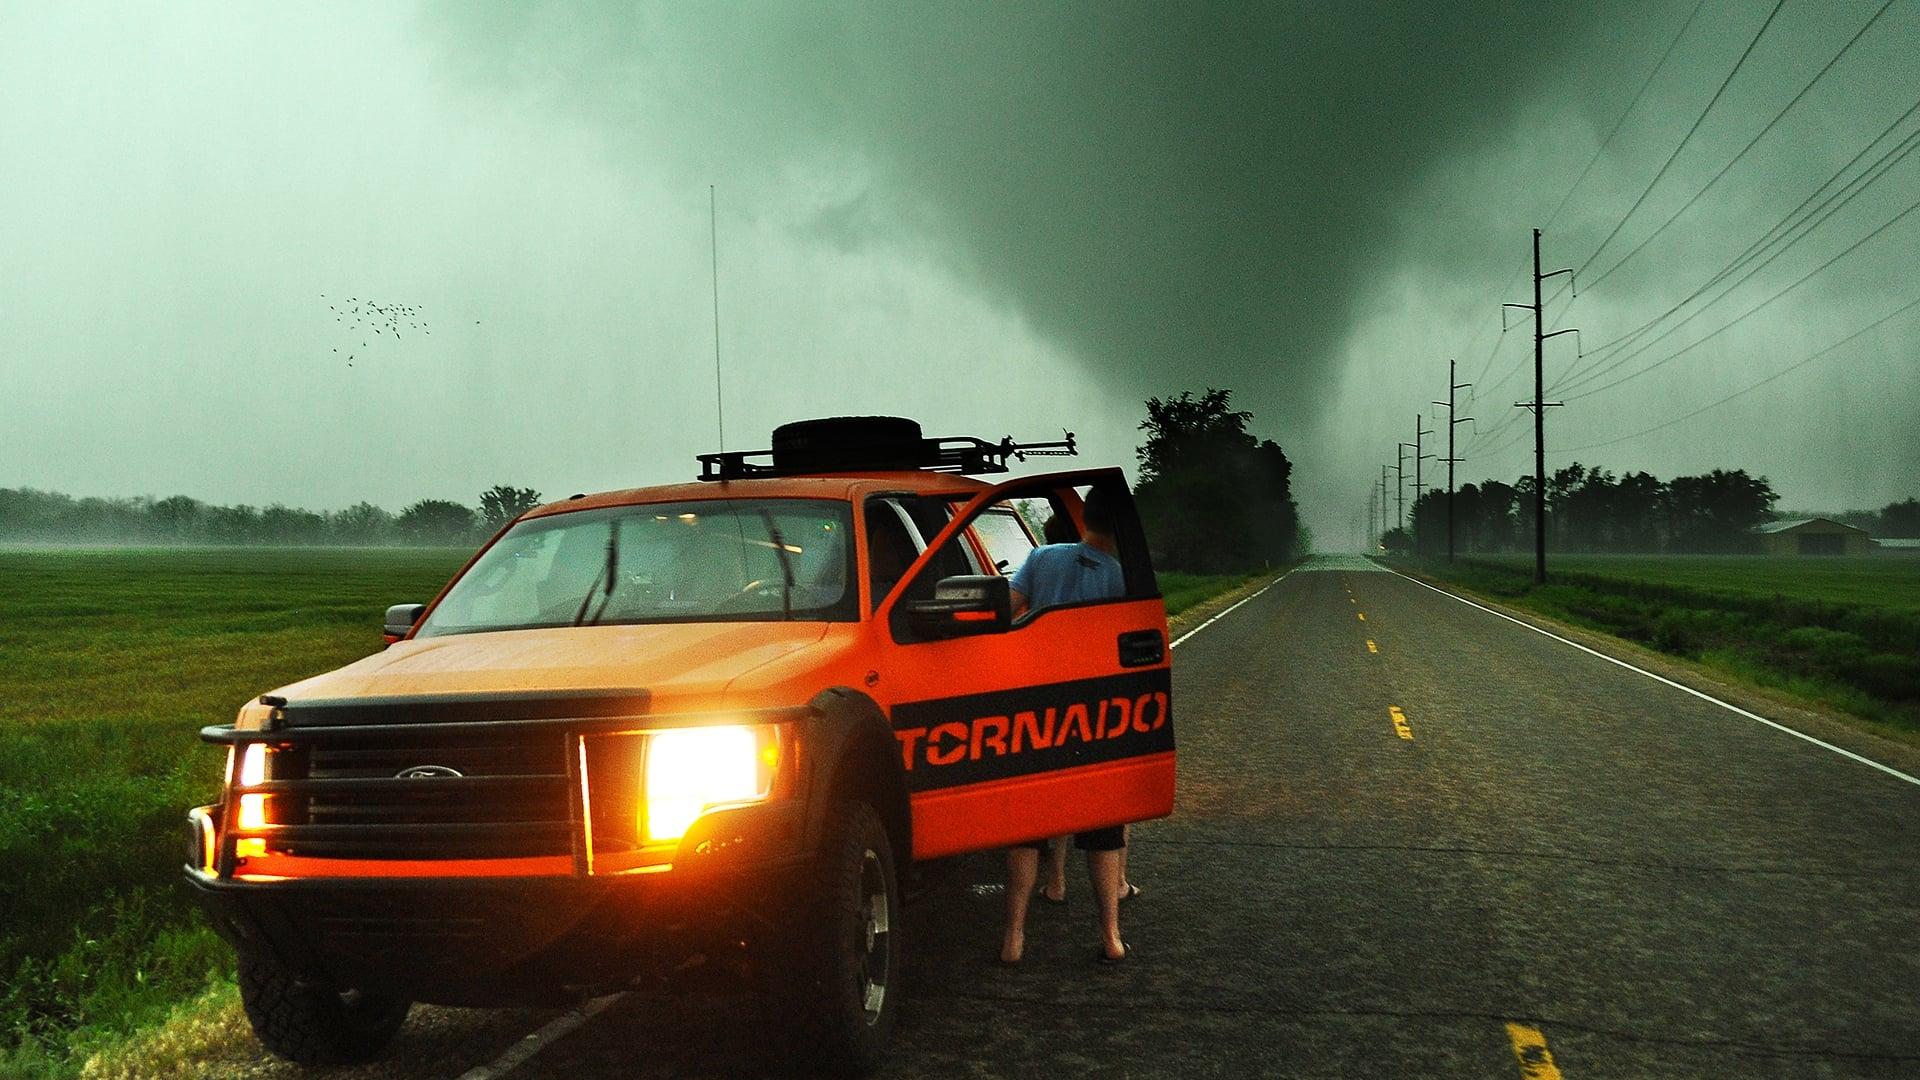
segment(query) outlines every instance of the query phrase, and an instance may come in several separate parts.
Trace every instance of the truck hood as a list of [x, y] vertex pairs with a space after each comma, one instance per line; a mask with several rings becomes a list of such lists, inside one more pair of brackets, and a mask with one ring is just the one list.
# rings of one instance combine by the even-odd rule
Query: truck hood
[[595, 626], [512, 630], [404, 641], [344, 667], [273, 691], [292, 700], [320, 698], [334, 699], [401, 695], [645, 689], [652, 694], [654, 710], [724, 707], [721, 695], [738, 677], [819, 642], [828, 628], [821, 622], [755, 623], [741, 622]]

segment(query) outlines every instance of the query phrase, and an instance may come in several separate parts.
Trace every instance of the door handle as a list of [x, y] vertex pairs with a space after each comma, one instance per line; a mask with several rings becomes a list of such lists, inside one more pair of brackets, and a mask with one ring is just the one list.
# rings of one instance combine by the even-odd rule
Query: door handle
[[1126, 668], [1146, 666], [1161, 662], [1165, 656], [1164, 637], [1158, 628], [1121, 633], [1118, 638], [1119, 665]]

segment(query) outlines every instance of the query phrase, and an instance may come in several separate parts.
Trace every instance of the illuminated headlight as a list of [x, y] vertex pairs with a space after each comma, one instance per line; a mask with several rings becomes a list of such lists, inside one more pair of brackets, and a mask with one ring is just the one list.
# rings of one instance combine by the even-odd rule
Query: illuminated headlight
[[[240, 758], [238, 781], [244, 788], [264, 783], [268, 776], [267, 762], [269, 750], [264, 744], [254, 743], [245, 746]], [[266, 807], [266, 796], [262, 794], [241, 794], [239, 804], [238, 829], [250, 831], [261, 829], [267, 824]]]
[[774, 727], [720, 726], [681, 729], [652, 734], [647, 745], [644, 783], [639, 828], [647, 843], [678, 841], [701, 814], [716, 806], [766, 799], [778, 757], [778, 743]]

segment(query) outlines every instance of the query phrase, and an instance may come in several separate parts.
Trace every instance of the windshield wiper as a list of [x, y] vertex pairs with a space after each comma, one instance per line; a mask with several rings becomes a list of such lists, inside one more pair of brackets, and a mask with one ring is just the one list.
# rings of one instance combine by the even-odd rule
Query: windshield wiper
[[784, 540], [770, 512], [762, 507], [759, 512], [765, 524], [776, 555], [780, 562], [783, 576], [783, 620], [792, 621], [791, 595], [795, 580], [790, 556]]
[[592, 622], [597, 623], [608, 605], [617, 580], [618, 539], [620, 528], [620, 518], [609, 518], [610, 529], [603, 566], [589, 587], [576, 614], [573, 625], [578, 626], [586, 621], [587, 610], [602, 579], [606, 581], [600, 605], [594, 612]]

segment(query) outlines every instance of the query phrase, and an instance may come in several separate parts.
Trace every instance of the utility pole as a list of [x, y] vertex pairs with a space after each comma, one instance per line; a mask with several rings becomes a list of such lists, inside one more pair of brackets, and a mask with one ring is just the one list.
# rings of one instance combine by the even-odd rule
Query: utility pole
[[1532, 402], [1515, 402], [1516, 408], [1530, 408], [1533, 412], [1535, 439], [1535, 546], [1536, 562], [1534, 580], [1537, 585], [1546, 582], [1546, 543], [1544, 441], [1544, 408], [1562, 406], [1564, 402], [1548, 402], [1544, 400], [1543, 377], [1544, 342], [1549, 338], [1578, 331], [1571, 328], [1545, 333], [1543, 322], [1542, 284], [1546, 279], [1573, 272], [1571, 267], [1542, 274], [1540, 249], [1541, 231], [1537, 228], [1532, 231], [1533, 257], [1533, 301], [1531, 305], [1506, 303], [1502, 307], [1530, 310], [1534, 318], [1535, 393]]
[[[1367, 519], [1366, 530], [1362, 537], [1370, 538], [1373, 534], [1377, 518], [1378, 509], [1377, 505], [1379, 493], [1378, 488], [1369, 480], [1369, 496], [1367, 506]], [[1363, 549], [1367, 541], [1363, 539]]]
[[1380, 506], [1381, 526], [1378, 536], [1383, 539], [1386, 531], [1387, 501], [1387, 476], [1390, 466], [1383, 464], [1379, 488], [1380, 496]]
[[1450, 564], [1455, 558], [1454, 496], [1455, 488], [1454, 465], [1462, 459], [1456, 456], [1454, 432], [1457, 424], [1474, 422], [1472, 417], [1459, 418], [1455, 414], [1455, 397], [1458, 389], [1470, 387], [1472, 383], [1456, 383], [1456, 360], [1449, 360], [1449, 399], [1445, 402], [1434, 401], [1436, 405], [1444, 404], [1449, 413], [1448, 452], [1446, 459], [1448, 480], [1446, 509], [1447, 519], [1447, 557]]
[[1418, 522], [1418, 503], [1425, 486], [1422, 477], [1422, 460], [1435, 458], [1434, 454], [1422, 454], [1421, 449], [1423, 436], [1435, 433], [1430, 429], [1423, 429], [1423, 417], [1416, 413], [1416, 439], [1414, 445], [1414, 455], [1416, 474], [1415, 490], [1416, 494], [1414, 506], [1415, 510], [1414, 522], [1416, 534]]
[[1406, 523], [1404, 499], [1404, 463], [1406, 459], [1405, 451], [1414, 447], [1412, 443], [1399, 442], [1397, 461], [1395, 468], [1396, 474], [1396, 491], [1397, 525], [1404, 532]]

